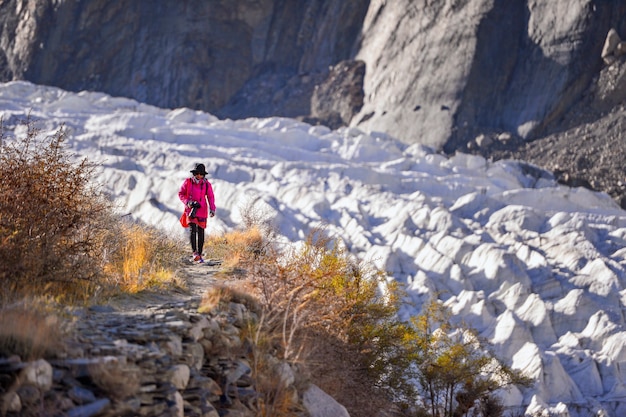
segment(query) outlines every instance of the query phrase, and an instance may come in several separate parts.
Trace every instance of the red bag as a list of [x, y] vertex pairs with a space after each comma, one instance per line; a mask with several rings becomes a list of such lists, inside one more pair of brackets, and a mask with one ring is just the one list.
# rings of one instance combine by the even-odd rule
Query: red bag
[[187, 228], [189, 225], [187, 213], [183, 212], [180, 218], [180, 222], [182, 226], [182, 227]]

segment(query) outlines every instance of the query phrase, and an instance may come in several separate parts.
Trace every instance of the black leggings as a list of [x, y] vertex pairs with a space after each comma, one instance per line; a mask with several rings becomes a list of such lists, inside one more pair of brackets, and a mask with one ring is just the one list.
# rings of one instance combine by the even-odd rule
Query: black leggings
[[204, 240], [205, 232], [203, 228], [198, 226], [196, 223], [190, 223], [190, 241], [193, 252], [196, 253], [202, 254], [204, 244]]

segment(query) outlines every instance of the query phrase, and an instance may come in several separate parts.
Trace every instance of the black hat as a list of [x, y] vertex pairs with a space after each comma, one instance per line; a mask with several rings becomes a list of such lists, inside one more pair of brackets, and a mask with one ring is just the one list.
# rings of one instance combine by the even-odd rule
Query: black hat
[[195, 168], [194, 169], [190, 171], [193, 175], [200, 174], [205, 175], [209, 174], [206, 172], [205, 165], [203, 164], [195, 164]]

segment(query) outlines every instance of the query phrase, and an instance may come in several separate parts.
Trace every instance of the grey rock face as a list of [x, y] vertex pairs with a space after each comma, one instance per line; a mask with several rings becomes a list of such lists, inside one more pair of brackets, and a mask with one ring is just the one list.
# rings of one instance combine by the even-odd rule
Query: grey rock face
[[311, 99], [311, 114], [313, 119], [317, 119], [323, 124], [333, 129], [348, 125], [355, 114], [357, 114], [363, 105], [363, 80], [365, 73], [365, 64], [361, 61], [343, 61], [332, 67], [328, 76], [320, 85], [316, 86]]
[[[626, 209], [626, 178], [624, 160], [623, 132], [626, 115], [626, 55], [622, 55], [614, 51], [605, 55], [602, 60], [608, 61], [594, 78], [577, 103], [568, 110], [557, 123], [547, 126], [543, 136], [527, 143], [517, 143], [507, 144], [497, 141], [485, 149], [478, 149], [476, 152], [493, 159], [517, 159], [527, 161], [554, 172], [555, 176], [561, 183], [574, 187], [581, 186], [598, 191], [603, 191], [610, 195], [622, 208]], [[616, 33], [607, 35], [607, 40]], [[615, 39], [617, 46], [621, 41]]]
[[[567, 0], [393, 0], [247, 0], [130, 2], [122, 0], [80, 0], [76, 1], [8, 0], [0, 3], [0, 81], [22, 79], [72, 90], [97, 90], [167, 108], [182, 107], [205, 110], [221, 117], [316, 116], [328, 124], [349, 124], [367, 130], [383, 131], [408, 143], [420, 142], [449, 152], [466, 149], [467, 143], [482, 135], [507, 132], [524, 143], [559, 128], [563, 116], [581, 103], [603, 67], [620, 58], [624, 48], [621, 38], [626, 36], [626, 5], [619, 1]], [[365, 62], [362, 108], [353, 117], [343, 107], [351, 90], [350, 73], [333, 85], [349, 89], [328, 95], [315, 95], [328, 79], [329, 69], [346, 60]], [[341, 117], [328, 117], [329, 109]]]
[[[152, 104], [165, 107], [215, 108], [223, 104], [238, 88], [251, 71], [257, 56], [252, 52], [262, 31], [268, 27], [271, 16], [272, 0], [247, 2], [247, 8], [240, 10], [226, 1], [210, 2], [187, 2], [171, 1], [149, 2], [99, 1], [65, 1], [55, 5], [46, 0], [35, 0], [28, 3], [38, 14], [34, 16], [16, 1], [4, 3], [2, 17], [15, 25], [15, 44], [10, 53], [9, 65], [15, 77], [28, 79], [40, 84], [56, 85], [74, 91], [86, 89], [104, 91], [114, 95], [127, 96]], [[29, 22], [33, 28], [30, 32], [23, 29], [24, 22]]]
[[534, 138], [579, 100], [582, 92], [602, 67], [601, 54], [606, 35], [616, 18], [624, 15], [623, 7], [614, 2], [600, 4], [588, 0], [560, 1], [519, 0], [500, 2], [481, 0], [463, 1], [408, 1], [388, 2], [372, 1], [364, 26], [364, 35], [357, 57], [366, 62], [365, 103], [361, 115], [373, 114], [366, 122], [352, 121], [358, 125], [385, 131], [408, 142], [420, 142], [451, 151], [461, 147], [483, 129], [509, 131], [525, 139]]
[[[0, 39], [0, 77], [2, 81], [25, 79], [38, 84], [53, 85], [72, 91], [93, 90], [131, 98], [165, 108], [186, 107], [208, 111], [225, 117], [279, 114], [291, 116], [307, 114], [312, 87], [311, 76], [327, 72], [328, 65], [348, 58], [369, 1], [313, 0], [302, 1], [274, 0], [235, 1], [169, 0], [154, 2], [141, 2], [90, 0], [51, 2], [47, 0], [9, 0], [0, 4], [0, 20], [4, 29]], [[268, 114], [265, 110], [269, 104], [273, 110]]]

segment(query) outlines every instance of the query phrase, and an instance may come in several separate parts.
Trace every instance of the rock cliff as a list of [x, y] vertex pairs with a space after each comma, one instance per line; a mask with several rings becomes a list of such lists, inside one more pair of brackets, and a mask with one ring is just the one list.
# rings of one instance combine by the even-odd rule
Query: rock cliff
[[507, 131], [526, 139], [537, 137], [548, 126], [556, 122], [565, 111], [577, 103], [593, 77], [597, 76], [602, 66], [601, 53], [605, 38], [610, 29], [623, 20], [625, 7], [618, 2], [525, 0], [502, 1], [478, 0], [418, 1], [402, 0], [391, 3], [383, 0], [374, 0], [370, 4], [357, 57], [367, 63], [365, 104], [360, 115], [371, 115], [363, 125], [395, 135], [409, 142], [422, 142], [451, 151], [464, 146], [467, 141], [483, 130]]
[[3, 81], [25, 79], [38, 84], [58, 86], [71, 91], [92, 90], [128, 97], [165, 108], [187, 107], [209, 111], [227, 117], [280, 114], [290, 116], [308, 114], [310, 97], [316, 80], [333, 64], [349, 57], [369, 1], [309, 0], [305, 2], [284, 0], [219, 1], [169, 0], [154, 2], [130, 2], [119, 0], [52, 1], [48, 0], [10, 0], [0, 3], [0, 19], [3, 29], [0, 39], [0, 76]]

